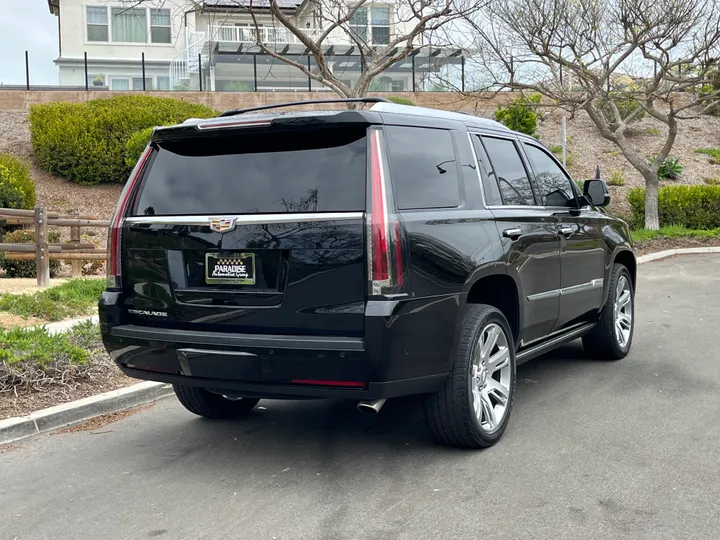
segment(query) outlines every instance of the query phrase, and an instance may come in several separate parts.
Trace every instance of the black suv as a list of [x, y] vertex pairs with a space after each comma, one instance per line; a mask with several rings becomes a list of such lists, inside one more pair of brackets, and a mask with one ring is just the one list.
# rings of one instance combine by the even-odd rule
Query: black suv
[[233, 418], [249, 412], [260, 399], [345, 398], [361, 401], [358, 408], [378, 412], [387, 398], [421, 393], [430, 430], [442, 442], [463, 447], [486, 447], [499, 440], [508, 422], [516, 388], [516, 365], [580, 337], [589, 356], [618, 360], [628, 353], [632, 340], [636, 262], [627, 225], [598, 209], [610, 201], [604, 181], [586, 180], [582, 195], [566, 171], [542, 144], [492, 121], [463, 114], [393, 104], [381, 98], [315, 101], [372, 103], [370, 108], [295, 112], [262, 111], [279, 106], [225, 112], [217, 118], [157, 129], [122, 193], [109, 233], [108, 287], [99, 304], [104, 343], [124, 373], [133, 377], [172, 383], [180, 402], [193, 413], [210, 418]]

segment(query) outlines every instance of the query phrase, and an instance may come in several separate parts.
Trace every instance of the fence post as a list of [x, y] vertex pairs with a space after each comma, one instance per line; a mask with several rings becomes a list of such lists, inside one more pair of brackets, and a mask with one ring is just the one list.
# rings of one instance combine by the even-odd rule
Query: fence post
[[142, 87], [143, 91], [146, 91], [146, 77], [145, 58], [145, 54], [146, 53], [142, 52], [141, 60], [142, 64]]
[[84, 55], [84, 62], [85, 82], [85, 87], [86, 93], [89, 89], [89, 84], [88, 80], [89, 76], [88, 71], [88, 62], [87, 53], [85, 50]]
[[253, 66], [254, 86], [254, 91], [257, 92], [258, 90], [257, 68], [257, 54], [253, 54]]
[[29, 61], [29, 54], [27, 50], [25, 52], [25, 57], [26, 77], [26, 88], [29, 92], [30, 88], [30, 82]]
[[36, 263], [37, 283], [39, 287], [48, 287], [50, 279], [49, 254], [47, 236], [47, 215], [46, 208], [42, 206], [35, 207], [36, 257]]
[[[77, 278], [82, 277], [82, 269], [83, 261], [77, 260], [72, 260], [71, 266], [72, 270], [72, 277]], [[70, 228], [71, 236], [71, 242], [80, 242], [81, 235], [80, 234], [80, 226], [75, 226]]]
[[414, 94], [416, 91], [416, 74], [415, 59], [415, 55], [412, 55], [411, 58], [412, 79], [412, 90]]
[[[312, 92], [312, 80], [310, 76], [308, 74], [308, 92]], [[308, 72], [312, 71], [311, 70], [311, 61], [309, 53], [307, 56], [307, 64]]]
[[198, 52], [198, 67], [199, 87], [199, 91], [202, 92], [203, 90], [203, 80], [202, 59], [202, 54]]
[[465, 55], [461, 56], [461, 91], [465, 93], [465, 60], [464, 56]]

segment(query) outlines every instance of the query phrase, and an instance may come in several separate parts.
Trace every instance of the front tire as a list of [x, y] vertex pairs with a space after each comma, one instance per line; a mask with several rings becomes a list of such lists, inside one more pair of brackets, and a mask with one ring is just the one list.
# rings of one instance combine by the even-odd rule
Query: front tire
[[424, 411], [430, 429], [436, 439], [442, 443], [462, 448], [486, 448], [496, 443], [504, 433], [510, 417], [516, 386], [516, 367], [513, 337], [507, 320], [500, 311], [490, 305], [468, 305], [463, 319], [458, 349], [450, 374], [442, 391], [424, 396]]
[[212, 419], [228, 419], [237, 418], [248, 414], [258, 403], [259, 399], [251, 398], [229, 399], [219, 394], [213, 393], [203, 388], [183, 385], [173, 385], [174, 392], [182, 405], [189, 411], [199, 416]]
[[583, 344], [586, 355], [591, 358], [610, 360], [618, 360], [624, 358], [628, 353], [631, 347], [634, 330], [634, 290], [630, 273], [624, 265], [614, 263], [609, 288], [608, 297], [596, 326], [592, 332], [583, 338]]

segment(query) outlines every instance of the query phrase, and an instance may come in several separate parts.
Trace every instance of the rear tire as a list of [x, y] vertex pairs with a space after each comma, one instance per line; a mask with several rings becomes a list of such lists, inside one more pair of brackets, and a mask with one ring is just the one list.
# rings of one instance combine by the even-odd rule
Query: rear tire
[[608, 297], [596, 326], [591, 333], [583, 337], [583, 344], [586, 355], [591, 358], [609, 360], [618, 360], [624, 358], [631, 348], [634, 331], [634, 290], [630, 273], [624, 265], [614, 264], [611, 275]]
[[459, 345], [449, 376], [443, 389], [436, 393], [424, 396], [424, 411], [430, 430], [439, 442], [462, 448], [486, 448], [493, 445], [501, 438], [508, 424], [515, 394], [516, 380], [516, 366], [513, 336], [505, 316], [497, 309], [488, 305], [468, 305], [461, 325]]
[[203, 388], [183, 385], [172, 385], [178, 399], [183, 406], [189, 411], [195, 414], [206, 418], [217, 419], [226, 419], [237, 418], [248, 414], [258, 403], [259, 399], [252, 398], [228, 399], [219, 394], [213, 393]]

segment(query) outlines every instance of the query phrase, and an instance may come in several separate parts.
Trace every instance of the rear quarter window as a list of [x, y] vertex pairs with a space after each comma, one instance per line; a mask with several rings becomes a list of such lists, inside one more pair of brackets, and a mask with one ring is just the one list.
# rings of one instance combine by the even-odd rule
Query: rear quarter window
[[460, 201], [457, 162], [451, 134], [447, 130], [423, 128], [392, 126], [385, 126], [384, 132], [388, 142], [391, 173], [397, 205], [399, 210], [444, 208], [458, 207]]
[[327, 212], [361, 211], [365, 209], [366, 185], [366, 127], [285, 131], [269, 130], [256, 131], [251, 128], [235, 132], [162, 143], [156, 150], [133, 207], [133, 215], [144, 216]]

